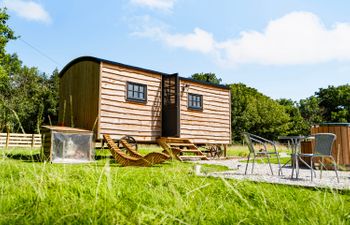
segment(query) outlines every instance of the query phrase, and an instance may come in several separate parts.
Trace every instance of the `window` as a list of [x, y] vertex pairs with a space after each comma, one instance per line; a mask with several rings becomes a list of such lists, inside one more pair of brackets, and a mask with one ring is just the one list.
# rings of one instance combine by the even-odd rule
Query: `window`
[[189, 93], [188, 96], [188, 108], [191, 109], [198, 110], [202, 110], [203, 108], [203, 104], [202, 99], [203, 101], [203, 97], [202, 95], [194, 94]]
[[135, 83], [129, 82], [127, 82], [127, 100], [139, 102], [146, 102], [147, 100], [147, 86], [142, 84]]

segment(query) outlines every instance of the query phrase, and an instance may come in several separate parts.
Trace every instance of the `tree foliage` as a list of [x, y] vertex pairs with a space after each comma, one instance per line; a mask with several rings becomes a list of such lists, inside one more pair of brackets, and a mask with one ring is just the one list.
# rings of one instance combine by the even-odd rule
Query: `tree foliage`
[[289, 116], [288, 126], [286, 134], [294, 136], [297, 135], [302, 135], [300, 134], [306, 135], [309, 133], [310, 129], [310, 125], [308, 125], [303, 117], [302, 117], [298, 103], [290, 99], [281, 99], [277, 100], [277, 102], [284, 107], [285, 111]]
[[306, 126], [310, 127], [315, 124], [321, 123], [323, 120], [322, 115], [322, 111], [319, 106], [319, 100], [316, 96], [312, 96], [306, 99], [303, 99], [299, 101], [299, 109], [302, 117], [304, 118]]
[[221, 78], [217, 78], [215, 73], [196, 73], [192, 75], [191, 78], [196, 80], [201, 81], [207, 82], [215, 84], [219, 84], [223, 81], [222, 80]]
[[0, 9], [0, 54], [1, 60], [3, 60], [7, 58], [3, 56], [7, 55], [6, 54], [5, 48], [7, 43], [11, 40], [13, 40], [17, 38], [14, 33], [14, 32], [7, 24], [8, 18], [9, 20], [9, 15], [7, 14], [6, 9]]
[[4, 9], [0, 9], [0, 14], [0, 98], [0, 132], [8, 131], [15, 132], [39, 132], [41, 124], [43, 123], [44, 119], [51, 115], [55, 118], [57, 114], [58, 86], [57, 71], [49, 78], [34, 67], [23, 66], [21, 62], [16, 54], [8, 54], [5, 49], [7, 43], [12, 40], [16, 39], [13, 31], [6, 23], [9, 17]]
[[322, 113], [322, 117], [324, 121], [335, 122], [350, 122], [350, 112], [349, 114], [350, 106], [350, 85], [349, 84], [343, 85], [337, 87], [333, 86], [329, 86], [325, 89], [321, 87], [318, 92], [314, 93], [319, 100], [319, 107]]
[[39, 132], [41, 125], [44, 121], [48, 122], [48, 115], [55, 119], [57, 114], [57, 105], [58, 101], [57, 82], [54, 75], [48, 78], [43, 74], [39, 72], [37, 68], [24, 66], [20, 68], [19, 72], [10, 76], [8, 88], [6, 93], [0, 93], [0, 105], [2, 105], [1, 110], [0, 122], [2, 130], [9, 129], [13, 132], [24, 132], [35, 133]]
[[285, 108], [272, 99], [258, 92], [256, 89], [248, 87], [241, 83], [230, 85], [231, 91], [231, 104], [232, 132], [233, 140], [237, 141], [241, 139], [241, 133], [244, 131], [249, 132], [269, 138], [274, 139], [279, 135], [287, 133], [288, 129], [289, 115], [285, 112]]

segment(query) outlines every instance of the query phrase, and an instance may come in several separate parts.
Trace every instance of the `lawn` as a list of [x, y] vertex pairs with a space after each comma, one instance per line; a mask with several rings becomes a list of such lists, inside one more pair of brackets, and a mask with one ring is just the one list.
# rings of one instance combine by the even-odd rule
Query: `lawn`
[[[189, 163], [172, 162], [149, 168], [120, 167], [107, 157], [93, 163], [72, 165], [62, 164], [46, 164], [29, 160], [23, 160], [17, 159], [0, 158], [0, 224], [235, 224], [239, 223], [244, 224], [350, 224], [350, 193], [323, 189], [310, 189], [233, 180], [228, 180], [193, 176], [193, 164]], [[204, 172], [225, 170], [228, 168], [216, 166], [203, 166]], [[22, 159], [30, 159], [30, 157], [22, 157]]]

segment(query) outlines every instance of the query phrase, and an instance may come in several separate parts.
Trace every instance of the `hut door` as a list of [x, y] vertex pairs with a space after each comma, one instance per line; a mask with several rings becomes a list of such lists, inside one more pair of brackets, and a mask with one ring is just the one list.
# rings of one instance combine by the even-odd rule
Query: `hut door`
[[164, 75], [162, 79], [162, 137], [180, 137], [180, 113], [179, 90], [179, 79], [178, 74], [168, 75], [169, 76]]

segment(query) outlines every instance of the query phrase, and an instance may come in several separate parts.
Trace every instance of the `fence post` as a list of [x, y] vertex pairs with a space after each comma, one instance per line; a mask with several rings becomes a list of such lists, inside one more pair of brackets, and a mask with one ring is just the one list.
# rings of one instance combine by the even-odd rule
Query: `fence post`
[[35, 134], [32, 134], [31, 147], [32, 149], [34, 146], [35, 140], [34, 137], [35, 139]]
[[10, 138], [10, 134], [8, 129], [7, 132], [7, 134], [6, 139], [5, 148], [7, 151], [8, 147]]

